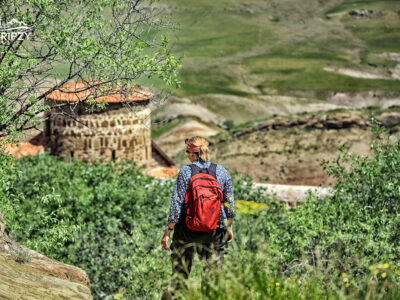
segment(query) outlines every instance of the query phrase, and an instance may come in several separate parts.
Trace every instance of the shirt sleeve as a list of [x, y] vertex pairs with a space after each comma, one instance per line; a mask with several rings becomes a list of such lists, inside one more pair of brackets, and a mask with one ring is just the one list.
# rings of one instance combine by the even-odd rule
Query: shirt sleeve
[[184, 202], [188, 181], [185, 175], [185, 171], [183, 166], [179, 172], [174, 186], [173, 193], [171, 199], [170, 214], [169, 212], [168, 222], [171, 223], [177, 223], [180, 219], [182, 208], [182, 206]]
[[226, 170], [227, 169], [223, 168], [225, 175], [225, 179], [226, 177], [225, 183], [223, 187], [224, 202], [223, 205], [225, 213], [227, 218], [231, 218], [235, 217], [235, 208], [233, 190], [232, 182], [231, 178], [229, 174]]

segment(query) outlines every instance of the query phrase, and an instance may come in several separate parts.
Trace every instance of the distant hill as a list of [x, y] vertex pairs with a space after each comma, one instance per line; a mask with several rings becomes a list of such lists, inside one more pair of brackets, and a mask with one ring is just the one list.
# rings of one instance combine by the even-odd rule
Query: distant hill
[[[383, 1], [293, 0], [256, 0], [244, 1], [232, 0], [216, 1], [204, 0], [195, 2], [180, 0], [165, 0], [162, 5], [173, 23], [177, 24], [179, 29], [168, 36], [174, 44], [174, 53], [186, 55], [181, 72], [182, 89], [172, 91], [174, 95], [187, 99], [226, 118], [234, 119], [236, 123], [277, 113], [287, 113], [288, 103], [280, 100], [278, 96], [295, 96], [288, 106], [298, 104], [305, 107], [309, 104], [329, 102], [339, 92], [352, 95], [360, 93], [364, 95], [369, 91], [378, 91], [382, 97], [400, 98], [400, 83], [391, 76], [397, 62], [377, 55], [384, 53], [400, 53], [400, 1]], [[359, 78], [339, 73], [344, 69], [346, 74], [372, 74], [385, 79]], [[142, 81], [146, 84], [153, 84], [157, 88], [163, 87], [158, 82]]]

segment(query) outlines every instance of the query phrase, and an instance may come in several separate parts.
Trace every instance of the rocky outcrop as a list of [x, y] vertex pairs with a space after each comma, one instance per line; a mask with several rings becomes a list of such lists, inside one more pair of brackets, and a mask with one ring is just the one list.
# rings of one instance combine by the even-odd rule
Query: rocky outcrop
[[348, 13], [351, 16], [363, 17], [372, 16], [375, 14], [380, 14], [380, 12], [375, 12], [372, 10], [363, 9], [359, 9], [357, 10], [353, 10]]
[[388, 112], [390, 113], [385, 113], [376, 118], [383, 126], [388, 127], [392, 127], [397, 125], [400, 124], [400, 113], [392, 112]]
[[252, 127], [248, 127], [238, 131], [233, 132], [233, 135], [237, 137], [256, 131], [267, 130], [273, 130], [287, 128], [312, 129], [310, 128], [319, 129], [335, 129], [358, 128], [365, 128], [369, 126], [369, 123], [362, 120], [359, 116], [355, 116], [348, 113], [340, 113], [333, 115], [314, 115], [296, 119], [286, 119], [278, 118], [257, 124]]
[[51, 259], [37, 252], [20, 245], [13, 240], [6, 227], [0, 212], [0, 299], [8, 299], [12, 300], [19, 299], [77, 299], [92, 299], [90, 292], [90, 283], [87, 274], [81, 269]]

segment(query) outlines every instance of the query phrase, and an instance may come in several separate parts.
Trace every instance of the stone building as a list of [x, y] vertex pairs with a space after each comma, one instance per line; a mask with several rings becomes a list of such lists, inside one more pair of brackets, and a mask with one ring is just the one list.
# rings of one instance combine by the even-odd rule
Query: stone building
[[[51, 149], [51, 154], [56, 155], [65, 160], [69, 160], [73, 157], [81, 161], [92, 162], [101, 157], [105, 160], [111, 159], [117, 162], [131, 160], [146, 166], [145, 173], [155, 177], [174, 177], [179, 171], [174, 167], [175, 163], [161, 148], [155, 141], [151, 140], [150, 113], [149, 106], [152, 94], [142, 90], [132, 88], [129, 93], [120, 94], [117, 90], [111, 92], [106, 96], [96, 97], [96, 91], [89, 89], [83, 90], [86, 86], [82, 81], [65, 84], [61, 87], [61, 91], [54, 91], [47, 96], [46, 102], [51, 108], [46, 114], [46, 121], [41, 132], [37, 134], [29, 134], [27, 139], [19, 145], [5, 145], [6, 152], [18, 158], [28, 155], [36, 155], [43, 152], [47, 149]], [[88, 104], [78, 101], [86, 99], [90, 94], [95, 100], [100, 102], [103, 100], [108, 103], [105, 109], [98, 109], [93, 112], [87, 112]]]
[[[81, 161], [92, 162], [99, 158], [105, 160], [113, 160], [117, 162], [131, 160], [146, 166], [145, 173], [157, 177], [174, 177], [179, 171], [174, 167], [175, 163], [151, 138], [150, 102], [153, 95], [149, 92], [131, 87], [127, 93], [125, 89], [122, 94], [117, 89], [108, 91], [107, 96], [96, 97], [97, 91], [92, 88], [88, 88], [84, 82], [80, 81], [66, 84], [61, 87], [61, 91], [57, 90], [49, 94], [46, 99], [46, 103], [52, 108], [45, 113], [45, 121], [42, 132], [27, 140], [19, 145], [6, 145], [6, 152], [18, 158], [27, 155], [36, 155], [50, 149], [51, 154], [59, 156], [64, 160], [69, 160], [73, 157]], [[86, 110], [90, 105], [79, 100], [84, 100], [89, 96], [99, 102], [104, 100], [107, 104], [106, 109], [95, 109], [94, 113]]]
[[[46, 103], [52, 108], [47, 113], [47, 118], [44, 130], [46, 136], [50, 137], [48, 145], [51, 149], [51, 154], [60, 156], [66, 159], [72, 157], [85, 162], [94, 161], [102, 156], [105, 160], [112, 159], [116, 161], [129, 160], [148, 165], [152, 159], [151, 132], [149, 102], [153, 95], [146, 91], [132, 88], [125, 94], [109, 91], [107, 96], [96, 97], [97, 91], [82, 81], [65, 84], [58, 90], [52, 92], [46, 98]], [[85, 110], [90, 106], [84, 101], [79, 101], [93, 96], [94, 101], [100, 102], [104, 100], [107, 104], [106, 109], [98, 109], [90, 113]]]

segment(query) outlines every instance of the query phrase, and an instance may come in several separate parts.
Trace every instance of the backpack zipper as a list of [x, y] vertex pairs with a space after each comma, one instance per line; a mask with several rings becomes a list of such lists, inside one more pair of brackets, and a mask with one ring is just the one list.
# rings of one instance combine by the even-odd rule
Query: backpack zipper
[[222, 189], [218, 186], [210, 186], [200, 185], [196, 185], [195, 188], [198, 187], [214, 188], [216, 188], [222, 191]]
[[200, 179], [209, 180], [210, 181], [214, 181], [218, 183], [219, 182], [215, 179], [202, 177], [199, 177], [195, 179], [192, 181], [192, 183], [197, 180]]

